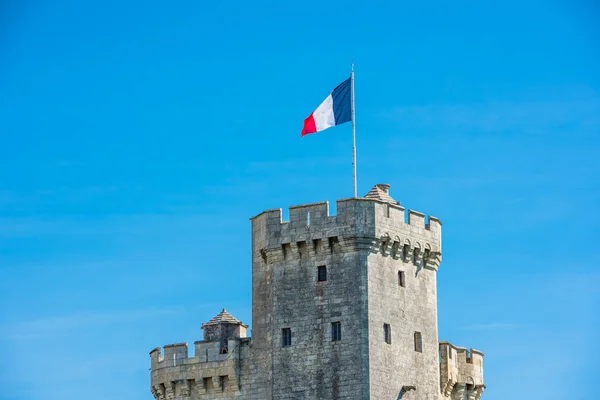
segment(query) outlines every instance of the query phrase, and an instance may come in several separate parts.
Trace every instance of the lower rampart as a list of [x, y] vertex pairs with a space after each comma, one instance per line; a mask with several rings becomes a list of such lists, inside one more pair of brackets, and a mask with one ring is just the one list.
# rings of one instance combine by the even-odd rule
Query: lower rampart
[[164, 346], [164, 353], [159, 347], [150, 352], [151, 360], [151, 391], [156, 400], [205, 399], [229, 399], [242, 398], [242, 376], [247, 369], [250, 338], [237, 338], [228, 340], [226, 353], [220, 341], [204, 341], [194, 342], [195, 352], [193, 357], [188, 357], [188, 347], [187, 343], [176, 344]]
[[483, 353], [474, 349], [467, 350], [466, 348], [455, 346], [447, 342], [440, 342], [439, 346], [440, 356], [440, 367], [441, 391], [443, 398], [457, 399], [461, 400], [465, 397], [470, 400], [479, 400], [485, 387], [483, 377]]

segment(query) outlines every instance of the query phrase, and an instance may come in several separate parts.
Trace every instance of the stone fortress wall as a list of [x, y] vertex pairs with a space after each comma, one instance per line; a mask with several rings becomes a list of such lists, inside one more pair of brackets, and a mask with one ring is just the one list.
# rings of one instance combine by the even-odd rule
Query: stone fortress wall
[[[483, 390], [482, 353], [437, 342], [437, 315], [436, 274], [441, 260], [441, 221], [412, 210], [407, 211], [389, 195], [389, 185], [376, 185], [365, 198], [338, 200], [337, 215], [329, 215], [328, 202], [289, 207], [289, 222], [282, 221], [281, 209], [266, 211], [252, 218], [252, 270], [253, 306], [252, 339], [245, 338], [246, 326], [224, 311], [204, 326], [205, 340], [195, 343], [195, 356], [188, 357], [186, 344], [166, 346], [162, 355], [159, 348], [152, 351], [151, 391], [157, 399], [416, 399], [479, 399]], [[333, 324], [341, 326], [341, 340], [332, 340]], [[317, 270], [326, 267], [327, 280], [319, 281]], [[291, 344], [286, 346], [281, 337], [287, 329], [291, 336]], [[391, 333], [389, 340], [384, 337], [384, 324]]]

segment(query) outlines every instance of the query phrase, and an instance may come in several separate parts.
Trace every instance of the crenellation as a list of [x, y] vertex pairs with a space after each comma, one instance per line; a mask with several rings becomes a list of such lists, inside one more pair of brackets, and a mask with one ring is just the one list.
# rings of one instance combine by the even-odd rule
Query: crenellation
[[425, 224], [425, 214], [412, 210], [405, 210], [404, 207], [372, 199], [352, 198], [337, 201], [338, 215], [330, 215], [328, 202], [313, 203], [289, 207], [290, 221], [283, 221], [281, 209], [275, 209], [264, 212], [252, 218], [254, 235], [258, 238], [263, 237], [268, 242], [284, 243], [289, 237], [289, 242], [321, 238], [315, 236], [315, 229], [320, 230], [321, 235], [325, 231], [348, 231], [353, 236], [361, 236], [369, 233], [376, 223], [384, 219], [388, 220], [381, 225], [388, 225], [404, 234], [405, 236], [415, 234], [439, 241], [441, 222], [436, 217], [429, 217]]
[[466, 348], [455, 346], [447, 342], [440, 342], [439, 346], [440, 350], [440, 372], [442, 385], [441, 390], [444, 396], [453, 398], [464, 388], [473, 399], [479, 399], [485, 387], [483, 380], [483, 353], [474, 349], [467, 350]]
[[388, 209], [388, 218], [392, 219], [396, 223], [401, 223], [405, 224], [407, 223], [405, 218], [406, 212], [405, 208], [399, 205], [395, 205], [389, 204], [387, 205]]
[[321, 225], [326, 224], [329, 217], [329, 204], [326, 200], [325, 202], [314, 203], [289, 207], [289, 213], [290, 223], [292, 227], [307, 227], [315, 225]]
[[414, 210], [408, 210], [408, 224], [415, 227], [424, 229], [426, 228], [425, 221], [425, 214]]
[[[328, 201], [289, 207], [289, 221], [283, 221], [281, 209], [268, 210], [252, 218], [252, 338], [245, 338], [247, 327], [224, 311], [203, 325], [204, 340], [194, 342], [194, 356], [189, 356], [186, 342], [151, 350], [151, 391], [155, 399], [199, 400], [242, 399], [254, 400], [295, 399], [352, 400], [356, 399], [479, 400], [483, 391], [483, 354], [477, 350], [458, 347], [437, 340], [437, 271], [442, 258], [441, 223], [439, 219], [403, 207], [389, 195], [389, 184], [378, 184], [364, 197], [337, 200], [337, 215], [330, 215]], [[386, 328], [390, 338], [383, 337]]]
[[427, 222], [425, 230], [426, 229], [430, 231], [434, 234], [434, 237], [438, 238], [441, 233], [442, 222], [436, 217], [432, 216], [429, 216]]

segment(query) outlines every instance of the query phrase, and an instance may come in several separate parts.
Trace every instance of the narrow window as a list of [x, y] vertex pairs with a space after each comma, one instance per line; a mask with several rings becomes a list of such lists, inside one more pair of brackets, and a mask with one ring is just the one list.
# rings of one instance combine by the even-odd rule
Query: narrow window
[[291, 244], [289, 243], [284, 243], [286, 244], [282, 244], [282, 250], [284, 259], [286, 259], [290, 256], [291, 252]]
[[313, 245], [315, 253], [317, 254], [321, 254], [322, 250], [322, 240], [320, 239], [314, 239], [313, 241]]
[[327, 267], [325, 266], [319, 266], [318, 269], [318, 281], [321, 282], [323, 281], [327, 281]]
[[392, 339], [391, 338], [391, 326], [388, 324], [384, 324], [384, 339], [387, 344], [391, 344]]
[[332, 340], [333, 341], [340, 341], [341, 339], [341, 322], [334, 322], [331, 324]]
[[283, 328], [282, 331], [282, 347], [286, 347], [291, 346], [291, 329], [289, 328]]
[[267, 258], [266, 251], [263, 249], [261, 249], [260, 252], [261, 257], [264, 263], [267, 263]]
[[219, 353], [222, 354], [227, 354], [228, 352], [228, 346], [227, 341], [225, 341], [221, 343], [220, 349]]
[[415, 332], [414, 335], [415, 351], [418, 352], [422, 352], [422, 336], [420, 332]]
[[328, 238], [330, 251], [333, 254], [336, 250], [337, 252], [337, 247], [339, 244], [339, 240], [337, 236], [333, 236], [335, 237], [330, 237]]
[[297, 246], [300, 258], [305, 258], [307, 255], [307, 245], [306, 241], [299, 241], [301, 242], [297, 242]]
[[398, 271], [398, 286], [403, 287], [405, 287], [405, 275], [404, 271]]

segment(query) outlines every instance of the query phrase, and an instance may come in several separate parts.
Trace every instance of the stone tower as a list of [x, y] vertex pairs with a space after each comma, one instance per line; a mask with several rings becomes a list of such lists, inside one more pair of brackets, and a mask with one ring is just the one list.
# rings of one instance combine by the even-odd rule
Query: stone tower
[[328, 202], [289, 207], [289, 222], [282, 221], [281, 209], [265, 211], [252, 219], [252, 339], [245, 338], [245, 325], [224, 311], [204, 326], [204, 341], [195, 343], [196, 357], [187, 358], [187, 345], [166, 345], [163, 356], [159, 348], [152, 352], [152, 391], [157, 399], [327, 399], [419, 399], [478, 400], [483, 390], [482, 353], [438, 342], [436, 276], [441, 258], [441, 223], [437, 218], [404, 208], [390, 196], [388, 184], [378, 184], [363, 198], [337, 200], [337, 216], [329, 215]]

